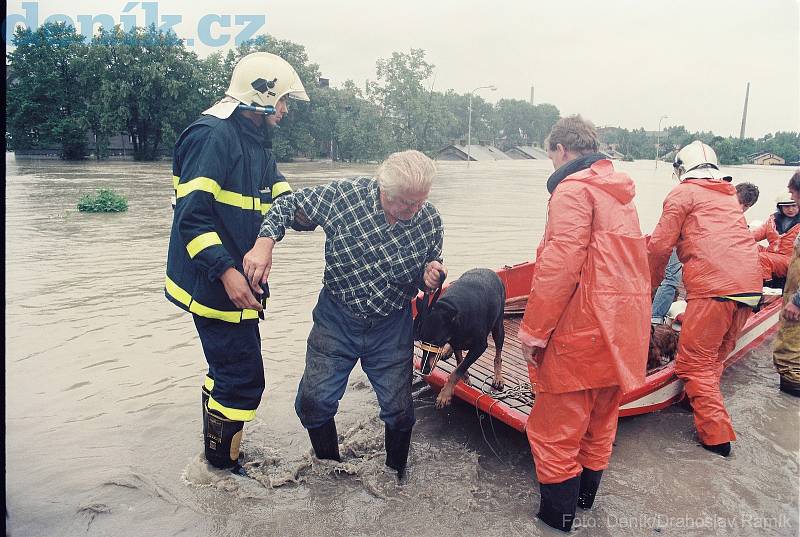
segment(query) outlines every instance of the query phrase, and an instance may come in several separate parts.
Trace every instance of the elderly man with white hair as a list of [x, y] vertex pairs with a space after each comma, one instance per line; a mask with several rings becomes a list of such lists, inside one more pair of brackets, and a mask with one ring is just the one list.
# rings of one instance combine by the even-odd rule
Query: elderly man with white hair
[[340, 460], [334, 417], [346, 388], [349, 375], [358, 360], [374, 389], [381, 409], [380, 417], [385, 423], [386, 464], [397, 471], [399, 480], [404, 476], [412, 430], [415, 420], [411, 390], [413, 363], [413, 326], [410, 300], [422, 289], [436, 289], [446, 269], [442, 263], [443, 226], [439, 212], [427, 200], [436, 170], [433, 161], [417, 150], [393, 153], [380, 165], [375, 178], [363, 177], [302, 189], [277, 199], [265, 217], [255, 247], [244, 257], [244, 271], [253, 286], [266, 282], [271, 266], [274, 245], [283, 238], [286, 227], [291, 225], [297, 211], [303, 211], [313, 225], [320, 225], [326, 234], [323, 286], [313, 313], [313, 325], [307, 341], [306, 367], [298, 389], [294, 408], [307, 431], [316, 455], [320, 459]]

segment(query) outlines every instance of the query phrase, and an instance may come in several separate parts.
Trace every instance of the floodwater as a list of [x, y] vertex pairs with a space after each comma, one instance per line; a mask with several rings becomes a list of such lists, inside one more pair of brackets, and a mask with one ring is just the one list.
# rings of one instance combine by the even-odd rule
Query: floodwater
[[[6, 156], [6, 499], [12, 536], [268, 536], [551, 535], [533, 516], [540, 500], [525, 436], [457, 401], [444, 411], [433, 408], [435, 394], [421, 382], [415, 382], [418, 423], [414, 431], [408, 483], [401, 487], [383, 468], [382, 433], [375, 396], [360, 369], [354, 371], [337, 417], [346, 461], [340, 465], [311, 461], [308, 439], [293, 411], [293, 398], [303, 369], [305, 342], [323, 271], [323, 233], [291, 234], [277, 247], [271, 279], [272, 298], [266, 321], [261, 324], [267, 385], [257, 420], [247, 425], [243, 447], [253, 479], [208, 470], [197, 457], [201, 450], [200, 385], [206, 368], [190, 316], [165, 301], [162, 289], [171, 214], [170, 163], [93, 162], [79, 163], [17, 161]], [[575, 535], [798, 535], [800, 401], [778, 391], [768, 341], [724, 373], [723, 392], [739, 438], [728, 460], [701, 450], [694, 436], [691, 415], [681, 407], [621, 420], [614, 453], [594, 510], [579, 513]], [[443, 163], [431, 196], [446, 222], [444, 257], [453, 277], [472, 267], [498, 267], [531, 259], [543, 231], [549, 161], [509, 161], [494, 163]], [[661, 201], [673, 184], [670, 165], [644, 161], [616, 164], [636, 179], [642, 230], [650, 232], [660, 215]], [[736, 182], [749, 179], [761, 188], [762, 198], [747, 216], [764, 220], [791, 175], [790, 168], [731, 168]], [[311, 163], [280, 166], [295, 188], [341, 177], [371, 173], [374, 167]], [[80, 214], [75, 207], [80, 194], [104, 187], [117, 189], [129, 197], [129, 211], [121, 214]]]

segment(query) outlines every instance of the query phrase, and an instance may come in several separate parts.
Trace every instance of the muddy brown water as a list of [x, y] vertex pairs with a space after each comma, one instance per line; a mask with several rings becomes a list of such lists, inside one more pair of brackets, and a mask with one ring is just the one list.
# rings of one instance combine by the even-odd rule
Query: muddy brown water
[[[294, 394], [304, 366], [304, 347], [323, 270], [323, 233], [291, 235], [277, 247], [271, 281], [273, 293], [266, 322], [261, 324], [267, 385], [257, 420], [247, 425], [244, 448], [254, 480], [208, 470], [197, 458], [201, 449], [200, 386], [206, 368], [190, 317], [164, 300], [162, 285], [171, 214], [170, 163], [91, 162], [79, 163], [17, 161], [6, 155], [6, 487], [11, 536], [152, 535], [269, 536], [552, 535], [533, 518], [540, 498], [525, 436], [458, 402], [443, 411], [432, 407], [436, 395], [421, 382], [415, 384], [418, 423], [413, 436], [409, 482], [399, 487], [383, 468], [382, 434], [374, 394], [360, 369], [354, 371], [337, 417], [346, 461], [340, 465], [311, 462], [308, 439], [293, 411]], [[727, 461], [700, 449], [694, 436], [691, 415], [679, 407], [621, 421], [610, 469], [606, 472], [595, 510], [579, 513], [577, 535], [798, 535], [800, 401], [778, 392], [768, 341], [723, 373], [723, 392], [739, 438]], [[430, 199], [441, 210], [446, 226], [444, 259], [453, 277], [472, 267], [498, 267], [531, 259], [544, 228], [548, 161], [511, 161], [492, 163], [443, 163]], [[617, 165], [635, 178], [642, 229], [649, 232], [657, 221], [664, 196], [673, 184], [669, 165], [644, 161]], [[789, 168], [731, 167], [735, 180], [752, 180], [763, 194], [747, 217], [765, 220], [792, 172]], [[280, 166], [295, 188], [373, 171], [374, 166], [307, 163]], [[81, 214], [75, 208], [80, 194], [103, 187], [115, 188], [129, 197], [129, 211], [121, 214]]]

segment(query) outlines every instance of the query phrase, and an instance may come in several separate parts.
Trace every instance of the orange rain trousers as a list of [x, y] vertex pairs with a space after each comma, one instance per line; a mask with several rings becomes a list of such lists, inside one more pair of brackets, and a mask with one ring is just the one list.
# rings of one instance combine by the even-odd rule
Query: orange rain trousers
[[676, 374], [685, 384], [684, 388], [693, 409], [694, 421], [700, 441], [709, 446], [736, 440], [731, 420], [725, 407], [720, 389], [720, 379], [723, 369], [723, 363], [735, 346], [739, 334], [752, 310], [747, 306], [732, 301], [709, 298], [699, 298], [688, 301], [682, 326], [676, 363]]
[[[540, 484], [560, 483], [580, 474], [585, 467], [591, 470], [604, 470], [608, 466], [617, 429], [620, 401], [623, 393], [617, 386], [560, 393], [541, 392], [536, 394], [535, 402], [527, 422], [526, 431], [535, 464], [537, 479]], [[536, 371], [529, 365], [529, 374], [533, 384], [536, 380]]]
[[765, 250], [759, 249], [759, 262], [763, 280], [769, 280], [773, 278], [781, 278], [787, 275], [789, 263], [792, 255], [786, 255], [781, 253], [771, 252]]

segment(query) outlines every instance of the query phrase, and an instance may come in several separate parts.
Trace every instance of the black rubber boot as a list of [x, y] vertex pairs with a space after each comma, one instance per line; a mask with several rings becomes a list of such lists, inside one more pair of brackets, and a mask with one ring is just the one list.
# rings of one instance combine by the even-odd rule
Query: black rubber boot
[[242, 470], [238, 463], [244, 422], [227, 419], [213, 409], [208, 409], [205, 404], [204, 425], [204, 449], [206, 458], [210, 464], [221, 469], [231, 469], [236, 473], [243, 474]]
[[800, 397], [800, 383], [794, 381], [786, 377], [780, 376], [780, 384], [779, 389], [785, 393], [792, 395], [796, 397]]
[[207, 407], [210, 396], [210, 391], [204, 386], [202, 386], [201, 391], [202, 414], [203, 420], [203, 437], [205, 438], [207, 431], [207, 421], [206, 417], [207, 411]]
[[601, 479], [603, 471], [599, 470], [597, 471], [584, 468], [581, 477], [577, 505], [583, 509], [589, 509], [592, 507]]
[[719, 444], [712, 445], [708, 445], [701, 442], [701, 446], [705, 449], [723, 456], [724, 457], [729, 457], [731, 450], [731, 443], [727, 442]]
[[317, 428], [311, 428], [307, 430], [309, 435], [310, 440], [316, 456], [319, 459], [324, 459], [333, 460], [339, 462], [341, 461], [338, 445], [338, 436], [335, 421], [332, 417], [328, 422]]
[[564, 532], [570, 532], [574, 520], [580, 486], [581, 476], [576, 476], [563, 482], [554, 484], [540, 484], [540, 490], [541, 498], [539, 511], [537, 517], [549, 526]]
[[412, 430], [402, 431], [396, 430], [386, 427], [385, 432], [386, 465], [391, 468], [397, 471], [398, 480], [402, 480], [405, 474], [411, 438]]

